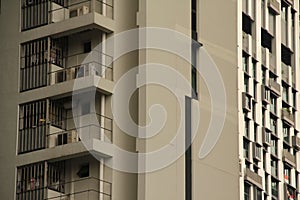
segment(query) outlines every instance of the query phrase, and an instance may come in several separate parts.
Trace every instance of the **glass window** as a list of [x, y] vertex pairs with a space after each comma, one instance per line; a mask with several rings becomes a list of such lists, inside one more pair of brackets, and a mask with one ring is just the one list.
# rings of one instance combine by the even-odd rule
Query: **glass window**
[[284, 166], [284, 178], [285, 182], [289, 184], [291, 179], [291, 169], [285, 165]]
[[249, 67], [248, 66], [248, 56], [244, 55], [243, 56], [242, 60], [243, 62], [243, 71], [248, 73], [249, 68], [248, 70]]
[[276, 180], [272, 179], [271, 184], [272, 192], [272, 196], [277, 197], [278, 197], [278, 182]]
[[275, 138], [271, 138], [271, 154], [276, 155], [277, 155], [277, 140]]
[[284, 141], [288, 143], [290, 142], [290, 128], [287, 124], [283, 123], [283, 131]]
[[266, 72], [265, 68], [262, 68], [262, 84], [266, 84]]
[[250, 188], [251, 188], [249, 184], [245, 183], [244, 184], [244, 200], [250, 200]]
[[276, 124], [276, 119], [274, 118], [270, 118], [270, 128], [273, 134], [276, 134], [277, 132], [277, 128], [276, 126], [277, 122]]
[[283, 101], [288, 102], [288, 86], [283, 86], [282, 95]]
[[249, 158], [249, 142], [246, 140], [244, 140], [243, 144], [244, 154], [244, 158]]
[[270, 103], [270, 111], [274, 113], [275, 115], [276, 113], [277, 105], [276, 100], [277, 100], [276, 96], [271, 93], [270, 98], [271, 103], [270, 101], [271, 105]]
[[244, 92], [248, 93], [249, 91], [249, 78], [246, 76], [244, 76]]

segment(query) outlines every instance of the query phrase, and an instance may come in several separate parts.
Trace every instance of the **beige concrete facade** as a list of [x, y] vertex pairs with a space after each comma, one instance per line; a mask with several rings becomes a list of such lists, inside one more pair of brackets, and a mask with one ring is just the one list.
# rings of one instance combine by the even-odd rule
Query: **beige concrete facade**
[[[0, 180], [4, 180], [0, 187], [1, 199], [55, 199], [148, 200], [165, 199], [184, 200], [198, 199], [293, 200], [298, 199], [300, 167], [299, 162], [299, 89], [299, 2], [294, 0], [194, 0], [190, 1], [174, 0], [141, 0], [137, 1], [111, 0], [72, 0], [36, 1], [0, 0], [0, 66], [2, 70], [0, 80], [2, 100], [0, 104], [0, 130], [2, 138], [0, 144]], [[111, 107], [116, 85], [128, 71], [139, 65], [154, 63], [170, 66], [192, 84], [193, 80], [192, 65], [178, 55], [159, 49], [139, 49], [122, 56], [107, 67], [101, 60], [113, 59], [114, 51], [104, 46], [100, 51], [102, 57], [99, 62], [84, 63], [87, 56], [96, 49], [98, 44], [116, 36], [124, 31], [147, 27], [156, 27], [170, 29], [197, 40], [212, 58], [223, 80], [226, 96], [226, 110], [224, 127], [215, 145], [206, 157], [199, 159], [199, 151], [205, 140], [211, 120], [213, 106], [208, 83], [198, 73], [196, 78], [197, 98], [190, 94], [191, 104], [190, 119], [196, 118], [194, 107], [200, 107], [199, 127], [191, 146], [191, 155], [181, 151], [188, 136], [184, 135], [181, 140], [171, 141], [176, 135], [181, 123], [183, 111], [173, 92], [154, 83], [137, 88], [130, 100], [129, 111], [132, 118], [138, 125], [145, 126], [153, 121], [150, 111], [153, 105], [162, 105], [167, 113], [166, 122], [158, 134], [146, 139], [133, 137], [118, 126]], [[115, 169], [118, 147], [134, 154], [154, 152], [168, 145], [179, 157], [161, 169], [149, 172], [133, 173]], [[77, 116], [72, 116], [71, 103], [74, 84], [80, 85], [75, 90], [87, 92], [96, 91], [95, 104], [81, 99], [76, 102], [80, 115], [80, 123], [89, 125], [80, 127], [76, 125]], [[152, 166], [152, 160], [145, 158], [131, 163], [134, 167]], [[35, 21], [29, 17], [31, 12], [40, 13], [32, 16], [42, 16], [47, 5], [48, 13], [44, 24], [42, 17]], [[87, 148], [83, 140], [85, 132], [96, 135]], [[152, 75], [141, 70], [136, 72], [136, 78], [147, 79]], [[90, 115], [94, 107], [100, 127], [96, 127]], [[181, 85], [180, 80], [168, 77], [174, 85]], [[196, 1], [196, 18], [192, 17], [192, 6]], [[136, 35], [136, 42], [143, 43], [143, 35]], [[48, 73], [41, 72], [45, 65]], [[82, 75], [75, 80], [76, 73]], [[217, 110], [217, 114], [221, 115], [222, 110]], [[201, 69], [201, 59], [197, 58]], [[196, 29], [192, 24], [196, 20]], [[185, 122], [185, 128], [191, 126]], [[102, 68], [107, 68], [104, 75]]]

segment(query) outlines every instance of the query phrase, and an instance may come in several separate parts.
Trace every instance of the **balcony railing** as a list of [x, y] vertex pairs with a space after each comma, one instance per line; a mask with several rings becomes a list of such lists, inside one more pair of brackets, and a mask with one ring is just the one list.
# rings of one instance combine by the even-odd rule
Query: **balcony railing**
[[289, 123], [289, 124], [294, 125], [294, 116], [292, 112], [288, 109], [287, 108], [283, 108], [282, 111], [282, 119]]
[[[17, 199], [33, 199], [56, 200], [97, 200], [101, 199], [106, 200], [111, 200], [112, 196], [112, 190], [111, 192], [112, 183], [92, 177], [88, 177], [84, 178], [78, 180], [66, 182], [62, 182], [56, 181], [58, 183], [39, 188], [32, 187], [32, 189], [26, 190], [19, 189], [19, 192], [17, 192]], [[28, 183], [30, 189], [30, 183]]]
[[[65, 58], [67, 64], [66, 68], [62, 68], [50, 62], [50, 71], [48, 74], [49, 81], [49, 85], [51, 85], [71, 80], [82, 77], [90, 76], [94, 75], [113, 81], [113, 76], [112, 57], [96, 50], [89, 53], [72, 55]], [[106, 65], [103, 63], [110, 63], [110, 65]], [[102, 60], [106, 60], [105, 62]]]
[[[66, 119], [59, 122], [55, 122], [51, 121], [50, 124], [49, 132], [47, 135], [47, 147], [50, 148], [57, 146], [66, 144], [75, 143], [83, 139], [83, 140], [98, 139], [110, 143], [112, 142], [112, 119], [95, 113]], [[56, 124], [71, 124], [71, 128], [75, 126], [75, 124], [80, 124], [81, 122], [85, 125], [82, 126], [65, 130], [55, 127], [51, 126], [51, 123]], [[93, 121], [92, 116], [96, 115], [97, 121]]]
[[94, 6], [95, 12], [96, 12], [112, 19], [113, 17], [113, 7], [112, 2], [110, 3], [98, 0], [84, 0], [82, 1], [70, 1], [65, 5], [61, 5], [54, 2], [51, 3], [51, 8], [49, 12], [50, 19], [51, 19], [50, 23], [54, 23], [65, 20], [71, 18], [87, 14], [91, 12], [92, 12], [92, 3], [95, 3], [95, 8]]
[[280, 84], [275, 81], [276, 80], [270, 79], [269, 81], [269, 85], [270, 89], [276, 93], [276, 94], [280, 96], [281, 91], [280, 88]]
[[89, 13], [94, 12], [98, 13], [106, 17], [113, 19], [114, 12], [113, 5], [113, 0], [108, 0], [104, 1], [100, 0], [70, 0], [54, 1], [50, 0], [42, 1], [24, 1], [22, 7], [22, 31], [27, 30], [48, 24], [60, 22], [71, 18], [84, 15]]
[[[46, 188], [47, 194], [45, 199], [50, 200], [84, 200], [97, 200], [101, 199], [106, 200], [111, 200], [111, 194], [112, 196], [111, 187], [111, 183], [97, 178], [91, 177], [87, 178], [83, 178], [75, 181], [73, 181], [62, 183], [54, 184], [49, 186]], [[62, 190], [56, 190], [56, 188], [62, 188]], [[102, 189], [99, 188], [102, 186]], [[58, 191], [63, 191], [61, 192]]]
[[254, 184], [260, 188], [263, 189], [262, 182], [262, 177], [256, 173], [247, 168], [245, 170], [245, 180], [246, 180]]
[[283, 156], [282, 160], [287, 163], [294, 167], [296, 166], [296, 161], [295, 156], [288, 151], [287, 150], [283, 150]]

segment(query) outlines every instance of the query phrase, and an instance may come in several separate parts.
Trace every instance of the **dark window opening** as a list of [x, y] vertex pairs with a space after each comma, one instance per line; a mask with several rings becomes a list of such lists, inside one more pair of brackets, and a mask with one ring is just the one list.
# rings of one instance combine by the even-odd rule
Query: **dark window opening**
[[91, 50], [91, 41], [87, 41], [89, 42], [85, 42], [83, 46], [84, 46], [84, 53], [89, 53]]
[[243, 32], [247, 33], [248, 34], [252, 35], [252, 22], [253, 22], [249, 16], [244, 14], [243, 12], [242, 24], [242, 28]]
[[82, 178], [90, 176], [89, 175], [89, 164], [88, 163], [83, 165], [82, 165], [78, 172], [77, 173], [78, 177]]
[[291, 62], [292, 52], [288, 49], [290, 48], [288, 48], [283, 45], [281, 45], [281, 58], [282, 62], [286, 64], [286, 65], [290, 65], [291, 67]]
[[268, 48], [271, 53], [272, 51], [272, 42], [273, 38], [272, 35], [269, 34], [267, 30], [266, 32], [266, 30], [262, 28], [261, 31], [261, 44], [264, 48]]

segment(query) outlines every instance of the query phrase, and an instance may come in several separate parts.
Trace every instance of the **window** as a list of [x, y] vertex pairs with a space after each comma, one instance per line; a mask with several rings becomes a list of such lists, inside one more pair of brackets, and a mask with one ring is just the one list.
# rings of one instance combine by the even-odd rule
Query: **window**
[[287, 124], [283, 123], [283, 133], [284, 141], [288, 143], [290, 142], [290, 128]]
[[256, 141], [258, 141], [257, 134], [258, 125], [256, 124], [254, 124], [254, 141], [258, 142]]
[[21, 27], [22, 31], [38, 27], [44, 25], [48, 24], [48, 14], [49, 10], [48, 1], [42, 1], [26, 0], [22, 0], [22, 7], [21, 16], [22, 22]]
[[282, 85], [282, 97], [283, 101], [288, 102], [288, 86], [286, 85]]
[[243, 59], [242, 57], [243, 65], [243, 71], [247, 73], [249, 72], [248, 61], [248, 56], [244, 54], [243, 55]]
[[266, 85], [266, 70], [263, 66], [262, 69], [262, 84]]
[[18, 148], [18, 153], [24, 153], [36, 150], [45, 148], [47, 123], [46, 125], [46, 100], [40, 100], [42, 101], [31, 102], [26, 104], [20, 105], [19, 112], [19, 125]]
[[252, 22], [251, 18], [247, 15], [243, 13], [242, 20], [242, 30], [247, 34], [253, 35], [252, 34]]
[[272, 195], [272, 196], [277, 197], [278, 197], [278, 182], [274, 179], [271, 180]]
[[256, 62], [253, 58], [252, 61], [252, 75], [255, 80], [256, 78], [257, 75], [256, 74]]
[[284, 165], [284, 181], [289, 184], [290, 184], [291, 178], [291, 170], [288, 166]]
[[89, 164], [88, 163], [83, 165], [82, 165], [78, 172], [77, 173], [78, 177], [82, 178], [90, 176], [89, 175]]
[[254, 79], [253, 82], [253, 96], [255, 100], [257, 97], [257, 83]]
[[261, 32], [261, 43], [262, 47], [269, 49], [269, 52], [272, 52], [272, 46], [273, 36], [264, 29], [262, 27]]
[[91, 50], [91, 41], [87, 41], [89, 42], [85, 42], [83, 45], [84, 49], [84, 53], [89, 53]]
[[276, 123], [277, 125], [276, 120], [277, 122], [276, 118], [274, 118], [270, 117], [270, 128], [273, 134], [277, 134], [277, 128]]
[[67, 111], [68, 110], [64, 109], [63, 103], [62, 103], [58, 101], [52, 101], [50, 102], [49, 111], [49, 119], [51, 123], [51, 126], [54, 126], [61, 129], [66, 129], [66, 125]]
[[275, 29], [276, 19], [274, 14], [269, 10], [269, 31], [273, 36], [275, 33]]
[[248, 141], [244, 139], [243, 144], [244, 154], [244, 158], [248, 158], [249, 160], [249, 141]]
[[251, 186], [249, 184], [245, 183], [244, 184], [244, 200], [250, 200], [250, 190]]
[[248, 93], [249, 91], [249, 79], [245, 74], [244, 79], [244, 92]]
[[296, 91], [292, 91], [292, 105], [295, 109], [296, 105]]
[[17, 193], [17, 198], [15, 199], [22, 199], [26, 200], [35, 199], [44, 199], [44, 179], [45, 167], [44, 163], [37, 163], [33, 164], [20, 167], [17, 170], [17, 187], [16, 185]]
[[47, 56], [48, 46], [48, 42], [47, 38], [42, 38], [44, 39], [41, 39], [22, 44], [21, 49], [20, 82], [20, 92], [24, 91], [45, 86], [47, 85], [47, 81], [48, 69], [47, 67], [48, 63]]
[[254, 193], [255, 197], [254, 200], [262, 200], [262, 191], [257, 187], [256, 186], [254, 191], [255, 195]]
[[276, 139], [273, 137], [271, 137], [271, 154], [277, 156], [277, 139]]
[[249, 138], [249, 119], [245, 117], [244, 120], [245, 131], [244, 129], [245, 132], [245, 134], [244, 132], [245, 136]]
[[271, 105], [270, 103], [270, 111], [275, 114], [276, 114], [277, 104], [276, 102], [277, 98], [274, 94], [271, 93], [270, 98], [271, 103], [270, 101]]
[[59, 162], [51, 163], [48, 164], [48, 188], [55, 191], [62, 193], [64, 192], [65, 174], [65, 162], [63, 161]]

